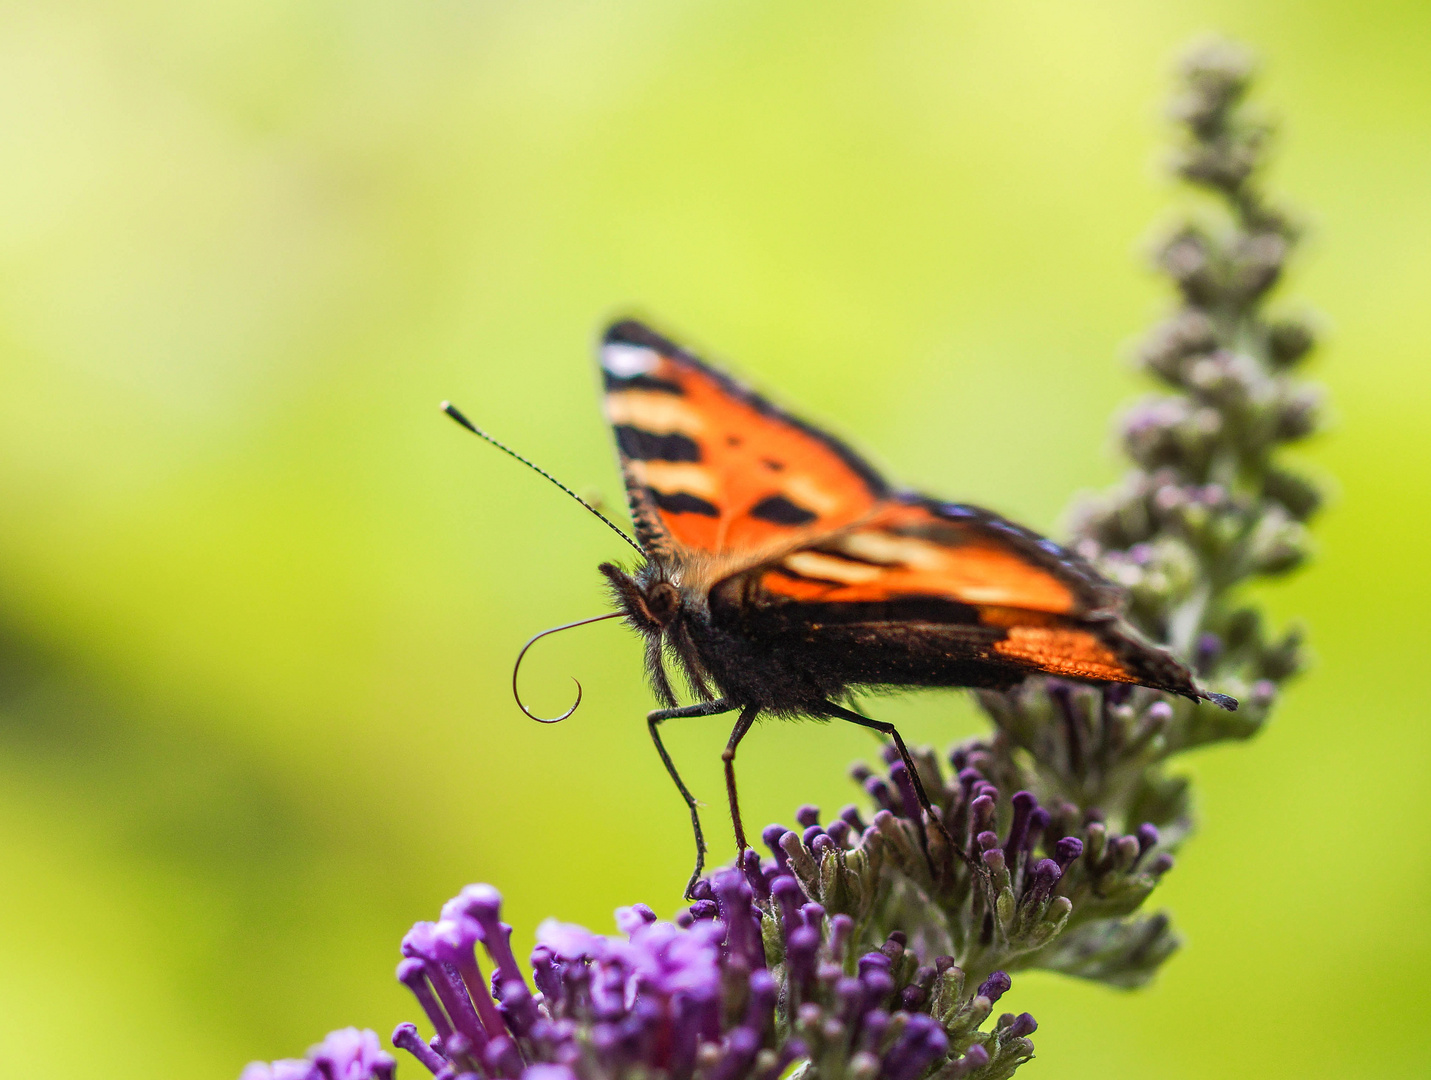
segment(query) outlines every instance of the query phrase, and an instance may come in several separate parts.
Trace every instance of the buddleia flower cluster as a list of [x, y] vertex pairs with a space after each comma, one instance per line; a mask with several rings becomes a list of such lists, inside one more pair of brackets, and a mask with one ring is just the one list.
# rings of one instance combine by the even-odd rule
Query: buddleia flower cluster
[[[995, 971], [975, 986], [947, 955], [922, 965], [902, 932], [891, 932], [878, 949], [858, 951], [854, 920], [808, 901], [794, 878], [771, 862], [763, 871], [757, 858], [749, 872], [726, 870], [701, 883], [705, 894], [674, 922], [661, 921], [645, 904], [617, 910], [618, 936], [605, 936], [550, 919], [539, 927], [527, 977], [510, 948], [511, 927], [500, 920], [500, 896], [488, 885], [469, 886], [445, 906], [438, 921], [417, 923], [402, 942], [397, 978], [411, 990], [431, 1036], [425, 1039], [413, 1023], [398, 1025], [391, 1042], [440, 1080], [778, 1080], [795, 1072], [841, 1080], [1003, 1080], [1031, 1055], [1032, 1016], [1007, 1014], [988, 1024], [994, 1005], [1010, 985], [1007, 974]], [[251, 1064], [240, 1080], [392, 1080], [396, 1063], [371, 1032], [346, 1029], [332, 1034], [303, 1059]], [[477, 946], [491, 968], [485, 975]]]
[[1267, 202], [1258, 183], [1270, 130], [1244, 103], [1252, 66], [1244, 50], [1216, 41], [1188, 54], [1173, 112], [1181, 133], [1173, 169], [1203, 197], [1199, 208], [1164, 236], [1156, 260], [1177, 288], [1178, 306], [1140, 345], [1139, 364], [1162, 388], [1126, 414], [1119, 433], [1133, 467], [1118, 488], [1074, 507], [1073, 547], [1129, 593], [1128, 618], [1139, 630], [1189, 663], [1204, 686], [1241, 699], [1240, 711], [1224, 712], [1147, 688], [1038, 678], [1007, 692], [980, 691], [977, 700], [993, 722], [994, 735], [956, 747], [942, 758], [926, 750], [914, 759], [936, 813], [922, 816], [905, 766], [890, 752], [880, 774], [861, 766], [853, 774], [879, 811], [853, 844], [842, 829], [767, 830], [812, 901], [853, 916], [865, 944], [898, 927], [927, 953], [946, 952], [969, 974], [1038, 968], [1131, 988], [1145, 983], [1178, 945], [1167, 915], [1142, 910], [1192, 826], [1188, 781], [1167, 769], [1175, 754], [1220, 740], [1249, 738], [1265, 724], [1281, 685], [1302, 665], [1298, 633], [1271, 633], [1242, 586], [1292, 571], [1308, 554], [1306, 522], [1319, 506], [1317, 488], [1280, 462], [1278, 450], [1311, 434], [1317, 427], [1320, 395], [1295, 374], [1314, 342], [1305, 320], [1268, 318], [1262, 308], [1298, 235], [1287, 215]]
[[[1005, 1080], [1033, 1056], [1034, 1018], [996, 1010], [1019, 970], [1042, 969], [1128, 988], [1145, 983], [1178, 945], [1167, 915], [1143, 911], [1192, 826], [1189, 784], [1167, 766], [1183, 750], [1257, 733], [1301, 659], [1297, 634], [1271, 632], [1241, 586], [1293, 570], [1307, 555], [1306, 523], [1320, 502], [1315, 486], [1283, 465], [1277, 451], [1315, 431], [1320, 399], [1295, 373], [1314, 342], [1306, 322], [1268, 317], [1262, 308], [1298, 236], [1288, 216], [1266, 201], [1259, 182], [1270, 130], [1244, 103], [1252, 68], [1247, 54], [1228, 43], [1205, 43], [1185, 59], [1173, 112], [1180, 133], [1173, 169], [1202, 200], [1157, 246], [1157, 264], [1176, 286], [1177, 306], [1140, 346], [1139, 363], [1161, 388], [1124, 417], [1120, 438], [1133, 467], [1118, 488], [1075, 507], [1072, 546], [1129, 593], [1129, 622], [1190, 664], [1202, 685], [1242, 700], [1233, 714], [1144, 688], [1031, 678], [1014, 691], [977, 693], [994, 733], [939, 754], [921, 749], [913, 760], [934, 813], [923, 813], [909, 769], [891, 749], [877, 766], [852, 770], [864, 797], [824, 822], [817, 807], [800, 807], [794, 829], [773, 824], [761, 836], [769, 853], [743, 852], [737, 864], [696, 882], [691, 905], [668, 923], [642, 904], [618, 910], [614, 937], [548, 920], [525, 968], [516, 961], [495, 889], [472, 885], [402, 939], [398, 979], [412, 992], [422, 1025], [400, 1024], [390, 1041], [414, 1066], [445, 1080]], [[250, 1065], [242, 1080], [391, 1080], [397, 1064], [372, 1031], [337, 1030], [302, 1059]]]

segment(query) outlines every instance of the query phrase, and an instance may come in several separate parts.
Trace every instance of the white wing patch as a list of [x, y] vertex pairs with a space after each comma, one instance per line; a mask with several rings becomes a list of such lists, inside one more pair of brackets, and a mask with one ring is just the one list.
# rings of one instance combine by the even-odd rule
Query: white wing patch
[[649, 348], [625, 343], [612, 343], [604, 346], [601, 351], [601, 361], [604, 368], [619, 378], [630, 378], [638, 375], [651, 373], [660, 363], [661, 358], [658, 353]]

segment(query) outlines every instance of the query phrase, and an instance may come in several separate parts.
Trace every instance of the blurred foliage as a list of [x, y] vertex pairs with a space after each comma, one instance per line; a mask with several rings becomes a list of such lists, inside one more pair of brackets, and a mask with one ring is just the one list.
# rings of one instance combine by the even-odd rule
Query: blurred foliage
[[[54, 1078], [99, 1061], [108, 1075], [232, 1078], [247, 1059], [297, 1053], [320, 1032], [352, 1022], [387, 1030], [410, 1009], [391, 975], [401, 931], [468, 881], [490, 880], [506, 893], [520, 944], [548, 913], [603, 927], [617, 903], [676, 908], [689, 854], [686, 821], [645, 736], [638, 646], [609, 623], [546, 641], [524, 674], [534, 708], [563, 707], [575, 673], [588, 698], [571, 722], [544, 730], [517, 714], [506, 685], [514, 651], [532, 631], [602, 609], [595, 562], [622, 554], [616, 540], [528, 473], [465, 436], [435, 411], [445, 396], [578, 489], [619, 490], [595, 399], [589, 342], [606, 316], [635, 309], [847, 434], [904, 480], [1053, 529], [1071, 491], [1111, 480], [1106, 414], [1140, 387], [1116, 359], [1165, 301], [1141, 266], [1146, 224], [1171, 198], [1154, 161], [1171, 56], [1193, 34], [1214, 27], [1247, 41], [1267, 59], [1261, 97], [1287, 120], [1271, 186], [1311, 213], [1308, 253], [1277, 299], [1330, 317], [1318, 371], [1338, 406], [1333, 438], [1302, 455], [1342, 488], [1320, 528], [1317, 572], [1268, 593], [1271, 610], [1310, 623], [1317, 660], [1256, 744], [1196, 756], [1202, 835], [1162, 888], [1188, 946], [1141, 995], [1025, 976], [1019, 1001], [1046, 1025], [1038, 1049], [1065, 1076], [1217, 1076], [1420, 1075], [1431, 1050], [1424, 1014], [1431, 934], [1416, 913], [1431, 877], [1431, 733], [1416, 672], [1427, 649], [1431, 376], [1421, 312], [1431, 281], [1431, 84], [1424, 71], [1431, 10], [1418, 3], [796, 4], [587, 3], [53, 3], [0, 6], [0, 506], [0, 1028], [7, 1075]], [[843, 764], [872, 750], [859, 731], [772, 723], [742, 748], [742, 787], [752, 822], [785, 817], [797, 802], [844, 803]], [[913, 739], [943, 744], [979, 726], [961, 695], [929, 694], [880, 703]], [[669, 737], [691, 783], [718, 806], [720, 727], [693, 723]], [[1346, 1021], [1348, 987], [1391, 1038], [1362, 1039]], [[1344, 869], [1353, 847], [1376, 887]]]

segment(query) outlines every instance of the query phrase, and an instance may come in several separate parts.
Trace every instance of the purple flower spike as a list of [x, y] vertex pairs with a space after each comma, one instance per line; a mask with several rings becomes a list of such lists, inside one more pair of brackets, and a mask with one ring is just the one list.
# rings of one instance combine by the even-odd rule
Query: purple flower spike
[[726, 928], [726, 946], [730, 954], [742, 957], [754, 967], [763, 967], [764, 953], [758, 918], [752, 905], [753, 892], [742, 874], [732, 869], [716, 873], [713, 884], [721, 920]]
[[837, 848], [845, 848], [849, 842], [852, 827], [846, 820], [837, 819], [826, 826], [825, 832]]
[[1048, 897], [1059, 880], [1062, 872], [1058, 864], [1052, 859], [1042, 859], [1034, 866], [1030, 875], [1031, 881], [1025, 891], [1025, 897], [1034, 902], [1041, 902]]
[[1013, 816], [1008, 837], [1004, 845], [1004, 854], [1007, 865], [1012, 869], [1017, 865], [1016, 861], [1027, 837], [1028, 828], [1033, 810], [1037, 807], [1037, 802], [1033, 794], [1027, 791], [1019, 791], [1012, 796]]
[[894, 981], [889, 972], [889, 960], [880, 953], [869, 953], [861, 957], [859, 963], [859, 976], [865, 988], [868, 1002], [881, 1006], [888, 1000], [894, 989]]
[[995, 798], [987, 795], [980, 795], [973, 800], [970, 809], [971, 826], [975, 833], [988, 831], [994, 822], [995, 808]]
[[849, 825], [855, 833], [863, 833], [867, 827], [857, 807], [852, 804], [844, 806], [840, 812], [840, 818]]
[[863, 787], [866, 793], [880, 808], [894, 812], [898, 810], [894, 796], [888, 784], [878, 776], [871, 776], [864, 782]]
[[425, 962], [416, 958], [407, 958], [399, 963], [396, 974], [399, 981], [413, 993], [430, 1022], [439, 1035], [444, 1038], [452, 1032], [452, 1028], [445, 1013], [438, 1003], [427, 980]]
[[761, 969], [752, 973], [749, 982], [749, 996], [743, 1022], [744, 1026], [763, 1035], [772, 1027], [774, 1019], [774, 1010], [778, 1000], [779, 988], [774, 978], [768, 971]]
[[926, 1014], [911, 1014], [903, 1034], [885, 1057], [881, 1074], [883, 1080], [915, 1080], [935, 1060], [948, 1052], [948, 1039], [938, 1022]]
[[837, 980], [833, 989], [838, 1017], [851, 1032], [856, 1028], [860, 1014], [863, 1010], [865, 999], [865, 986], [858, 978], [843, 976]]
[[1033, 849], [1041, 838], [1051, 822], [1051, 813], [1042, 807], [1036, 807], [1031, 815], [1028, 832], [1023, 849], [1027, 851]]
[[716, 919], [718, 912], [718, 905], [715, 900], [707, 899], [700, 899], [691, 904], [688, 910], [693, 920], [698, 921]]
[[1167, 873], [1174, 866], [1175, 862], [1174, 857], [1166, 851], [1157, 855], [1148, 868], [1148, 873], [1157, 878]]
[[806, 827], [801, 835], [801, 841], [807, 847], [812, 847], [814, 840], [818, 837], [824, 835], [823, 829], [817, 823]]
[[[504, 1032], [505, 1028], [480, 970], [475, 951], [475, 945], [482, 935], [481, 925], [475, 918], [464, 915], [454, 919], [445, 917], [433, 925], [432, 938], [437, 959], [456, 976], [455, 983], [463, 992], [461, 996], [470, 1002], [480, 1020], [480, 1032], [469, 1032], [460, 1024], [456, 1025], [481, 1048], [489, 1038]], [[509, 956], [510, 926], [503, 932], [498, 925], [496, 929]], [[512, 961], [516, 982], [523, 982], [521, 972]], [[501, 970], [493, 973], [494, 982], [502, 976]]]
[[727, 1036], [725, 1052], [715, 1065], [706, 1074], [708, 1080], [736, 1080], [747, 1073], [760, 1047], [760, 1036], [755, 1032], [743, 1027], [737, 1027]]
[[551, 950], [545, 946], [539, 945], [533, 949], [530, 962], [533, 969], [533, 978], [538, 990], [549, 1005], [559, 1000], [561, 993], [560, 975], [554, 962]]
[[793, 876], [777, 877], [771, 886], [771, 892], [780, 908], [783, 933], [788, 937], [793, 930], [803, 925], [803, 917], [800, 912], [800, 905], [805, 902], [806, 897]]
[[1031, 1014], [1024, 1012], [1015, 1017], [1008, 1030], [1009, 1036], [1017, 1038], [1025, 1038], [1037, 1030], [1037, 1022]]
[[[450, 1036], [440, 1044], [441, 1050], [451, 1063], [449, 1067], [455, 1067], [465, 1071], [472, 1071], [478, 1067], [477, 1059], [474, 1055], [474, 1045], [472, 1041], [459, 1031]], [[434, 1044], [435, 1049], [439, 1044]]]
[[897, 760], [889, 767], [889, 774], [900, 793], [902, 805], [903, 816], [912, 820], [919, 820], [921, 816], [921, 810], [916, 791], [908, 770], [902, 761]]
[[506, 1036], [499, 1036], [490, 1042], [483, 1056], [484, 1063], [487, 1067], [488, 1075], [509, 1077], [520, 1075], [524, 1066], [522, 1056], [514, 1040]]
[[393, 1046], [410, 1054], [434, 1074], [447, 1064], [444, 1058], [423, 1041], [415, 1025], [408, 1023], [402, 1023], [394, 1030], [391, 1040]]
[[816, 954], [820, 943], [819, 931], [809, 926], [799, 926], [790, 932], [786, 941], [786, 963], [792, 985], [803, 987], [807, 985], [814, 974]]
[[918, 1010], [928, 996], [926, 990], [920, 986], [912, 983], [900, 991], [899, 1006], [902, 1010], [913, 1012]]
[[1159, 833], [1156, 827], [1150, 823], [1144, 823], [1138, 827], [1136, 835], [1138, 840], [1140, 855], [1144, 854], [1159, 842]]
[[868, 1011], [863, 1018], [861, 1026], [860, 1041], [861, 1048], [867, 1052], [876, 1053], [889, 1027], [890, 1019], [888, 1013], [881, 1009], [875, 1008]]
[[802, 827], [807, 828], [814, 825], [818, 825], [820, 814], [819, 808], [809, 804], [804, 804], [796, 810], [796, 820]]
[[523, 974], [510, 947], [511, 927], [500, 921], [501, 899], [500, 893], [490, 885], [474, 884], [464, 888], [457, 898], [444, 907], [444, 917], [447, 917], [448, 908], [458, 904], [464, 913], [477, 922], [485, 949], [500, 973], [502, 982], [523, 980]]
[[1081, 839], [1069, 836], [1059, 840], [1055, 846], [1055, 860], [1061, 872], [1066, 871], [1068, 866], [1083, 854], [1083, 843]]
[[828, 834], [822, 832], [814, 837], [810, 846], [817, 861], [823, 860], [828, 854], [838, 850], [839, 846]]
[[1011, 980], [1007, 973], [1000, 971], [995, 971], [979, 986], [977, 994], [986, 998], [992, 1003], [996, 1003], [1011, 987]]
[[889, 971], [891, 964], [889, 957], [881, 952], [873, 951], [863, 954], [859, 959], [857, 965], [858, 974], [862, 978], [869, 972], [874, 970]]
[[615, 919], [618, 929], [629, 936], [644, 926], [657, 921], [657, 914], [646, 904], [635, 904], [630, 906], [618, 908], [615, 913]]
[[836, 962], [842, 963], [854, 928], [854, 921], [849, 915], [841, 913], [831, 917], [828, 926], [830, 951]]
[[952, 1077], [963, 1077], [988, 1065], [991, 1057], [982, 1045], [976, 1043], [968, 1048], [963, 1055], [954, 1065], [951, 1071]]
[[977, 844], [981, 851], [986, 851], [999, 846], [999, 839], [997, 834], [989, 829], [979, 833], [975, 839]]
[[787, 856], [780, 844], [781, 837], [788, 831], [783, 825], [772, 824], [765, 827], [762, 831], [762, 840], [773, 854], [780, 874], [787, 875], [791, 873]]
[[763, 904], [769, 899], [770, 894], [766, 877], [762, 869], [760, 857], [754, 849], [746, 848], [741, 857], [741, 870], [756, 902]]
[[507, 1028], [520, 1037], [527, 1037], [536, 1023], [540, 1020], [540, 1012], [531, 991], [524, 980], [509, 980], [500, 985], [500, 992], [496, 995], [499, 1002], [499, 1012], [505, 1020]]
[[[461, 926], [450, 920], [444, 920], [448, 925], [426, 922], [417, 923], [401, 942], [404, 955], [423, 960], [426, 977], [456, 1031], [481, 1047], [487, 1040], [486, 1032], [457, 968], [447, 958], [455, 953], [456, 942], [466, 936]], [[485, 988], [479, 975], [474, 981], [485, 997]], [[488, 999], [487, 1003], [495, 1015], [495, 1008]], [[475, 954], [470, 962], [476, 966]]]

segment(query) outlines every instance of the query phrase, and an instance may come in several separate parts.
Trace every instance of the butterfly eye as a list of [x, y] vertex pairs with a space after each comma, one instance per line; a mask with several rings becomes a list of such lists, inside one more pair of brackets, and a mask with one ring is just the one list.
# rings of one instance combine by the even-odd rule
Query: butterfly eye
[[653, 586], [646, 594], [646, 607], [652, 619], [663, 627], [672, 620], [679, 605], [679, 594], [677, 589], [669, 583], [662, 582]]

